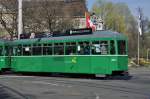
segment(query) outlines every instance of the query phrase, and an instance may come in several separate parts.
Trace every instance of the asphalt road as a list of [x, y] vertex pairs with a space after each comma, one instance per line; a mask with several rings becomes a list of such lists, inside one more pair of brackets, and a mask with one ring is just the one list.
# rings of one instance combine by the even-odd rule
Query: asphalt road
[[95, 79], [79, 78], [61, 77], [41, 76], [26, 76], [10, 74], [0, 75], [0, 99], [150, 99], [150, 68], [137, 68], [135, 69], [131, 69], [130, 72], [131, 77], [116, 77], [108, 79], [100, 78]]

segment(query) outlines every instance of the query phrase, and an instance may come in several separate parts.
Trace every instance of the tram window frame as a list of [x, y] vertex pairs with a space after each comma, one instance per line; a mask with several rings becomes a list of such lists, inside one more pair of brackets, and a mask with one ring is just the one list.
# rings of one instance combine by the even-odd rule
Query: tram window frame
[[[22, 54], [23, 53], [19, 54], [18, 55], [19, 49], [19, 47], [18, 46], [20, 45], [16, 45], [14, 46], [13, 47], [13, 56], [21, 56]], [[22, 52], [22, 50], [19, 51]], [[5, 50], [7, 49], [6, 47]], [[7, 53], [7, 52], [6, 51], [6, 53]]]
[[54, 43], [54, 47], [53, 45], [54, 49], [54, 53], [52, 54], [57, 55], [64, 55], [65, 54], [64, 49], [64, 43]]
[[[108, 41], [103, 40], [105, 41], [100, 41], [101, 53], [101, 55], [108, 55], [109, 53], [109, 46]], [[105, 44], [104, 45], [104, 43], [105, 43]], [[106, 49], [103, 49], [104, 48]]]
[[18, 48], [17, 45], [15, 46], [13, 46], [13, 52], [12, 50], [13, 56], [18, 56], [17, 52]]
[[[109, 44], [107, 40], [101, 40], [97, 41], [92, 41], [91, 49], [92, 55], [108, 55], [109, 53]], [[102, 44], [105, 42], [107, 44]]]
[[[18, 46], [17, 44], [17, 56], [22, 56], [23, 55], [22, 51], [23, 53], [23, 47], [20, 43]], [[20, 54], [19, 52], [20, 50]]]
[[[28, 44], [26, 45], [22, 45], [22, 55], [25, 56], [31, 56], [32, 54], [32, 46]], [[26, 51], [26, 49], [27, 47], [29, 51]]]
[[43, 50], [42, 55], [53, 55], [53, 44], [43, 44]]
[[83, 43], [84, 51], [84, 55], [90, 55], [91, 53], [91, 46], [89, 41], [84, 41]]
[[0, 46], [0, 56], [4, 56], [4, 54], [3, 50], [4, 50], [3, 46]]
[[[121, 55], [126, 55], [127, 53], [126, 41], [124, 40], [118, 40], [117, 43], [118, 54]], [[123, 47], [120, 42], [123, 42], [124, 43]]]
[[4, 46], [3, 51], [4, 56], [7, 56], [11, 54], [11, 53], [9, 52], [13, 50], [8, 46]]
[[76, 55], [77, 53], [77, 43], [75, 42], [66, 42], [65, 45], [65, 55]]
[[84, 55], [83, 52], [84, 54], [83, 49], [83, 42], [78, 42], [77, 47], [77, 51], [78, 55]]
[[33, 44], [32, 49], [32, 55], [35, 56], [42, 55], [42, 44]]
[[110, 40], [110, 44], [109, 42], [110, 45], [109, 50], [111, 55], [115, 55], [116, 53], [116, 46], [114, 45], [116, 45], [114, 40]]
[[[91, 50], [92, 55], [101, 55], [100, 42], [101, 41], [92, 41]], [[99, 50], [98, 48], [99, 46]]]
[[91, 53], [91, 46], [90, 41], [84, 41], [82, 42], [78, 42], [77, 47], [77, 51], [78, 55], [90, 55]]

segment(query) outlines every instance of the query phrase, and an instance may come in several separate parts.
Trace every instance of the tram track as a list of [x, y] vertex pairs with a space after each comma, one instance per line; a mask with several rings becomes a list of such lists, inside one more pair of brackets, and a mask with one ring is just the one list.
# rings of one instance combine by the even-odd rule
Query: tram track
[[104, 84], [100, 83], [102, 84], [97, 84], [92, 82], [88, 82], [74, 81], [67, 81], [66, 83], [66, 80], [60, 80], [56, 79], [58, 80], [54, 79], [51, 78], [51, 81], [52, 79], [54, 83], [59, 83], [68, 85], [67, 84], [74, 86], [85, 87], [87, 87], [92, 88], [90, 87], [95, 88], [99, 88], [112, 90], [115, 91], [113, 90], [118, 91], [122, 93], [129, 93], [136, 94], [140, 95], [138, 94], [146, 96], [150, 96], [150, 92], [145, 92], [139, 91], [141, 90], [137, 88], [133, 88], [121, 86], [106, 84]]

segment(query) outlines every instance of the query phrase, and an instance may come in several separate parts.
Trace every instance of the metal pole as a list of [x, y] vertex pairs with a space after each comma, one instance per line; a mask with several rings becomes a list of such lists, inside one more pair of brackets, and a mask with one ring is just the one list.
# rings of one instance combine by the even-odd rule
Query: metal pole
[[140, 63], [140, 37], [142, 34], [142, 29], [141, 25], [142, 17], [142, 12], [141, 8], [138, 8], [139, 17], [138, 18], [138, 32], [139, 30], [138, 35], [138, 67]]
[[22, 0], [18, 0], [18, 39], [20, 39], [20, 34], [22, 34], [22, 30], [23, 32], [22, 27], [23, 27], [22, 22], [23, 24], [22, 19]]
[[138, 65], [139, 67], [140, 56], [140, 52], [139, 48], [140, 46], [140, 37], [138, 32]]
[[148, 47], [147, 52], [147, 61], [149, 61], [149, 53], [150, 49]]

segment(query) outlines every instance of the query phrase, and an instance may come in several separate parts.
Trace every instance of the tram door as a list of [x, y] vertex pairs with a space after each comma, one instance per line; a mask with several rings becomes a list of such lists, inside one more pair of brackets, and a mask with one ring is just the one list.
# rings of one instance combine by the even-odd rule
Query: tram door
[[110, 72], [110, 63], [109, 65], [110, 61], [109, 48], [109, 42], [107, 41], [96, 41], [92, 43], [92, 56], [91, 61], [92, 73], [97, 74], [106, 74]]
[[4, 69], [2, 70], [4, 70], [8, 68], [10, 68], [10, 63], [9, 50], [8, 46], [3, 46], [5, 45], [2, 46], [1, 44], [0, 49], [0, 70]]
[[5, 54], [6, 58], [5, 59], [5, 63], [7, 67], [7, 68], [11, 68], [11, 53], [12, 49], [8, 46], [6, 46], [5, 49]]
[[3, 52], [3, 46], [0, 46], [0, 71], [2, 69], [5, 64], [4, 65], [4, 60], [5, 60], [3, 56], [4, 55]]

